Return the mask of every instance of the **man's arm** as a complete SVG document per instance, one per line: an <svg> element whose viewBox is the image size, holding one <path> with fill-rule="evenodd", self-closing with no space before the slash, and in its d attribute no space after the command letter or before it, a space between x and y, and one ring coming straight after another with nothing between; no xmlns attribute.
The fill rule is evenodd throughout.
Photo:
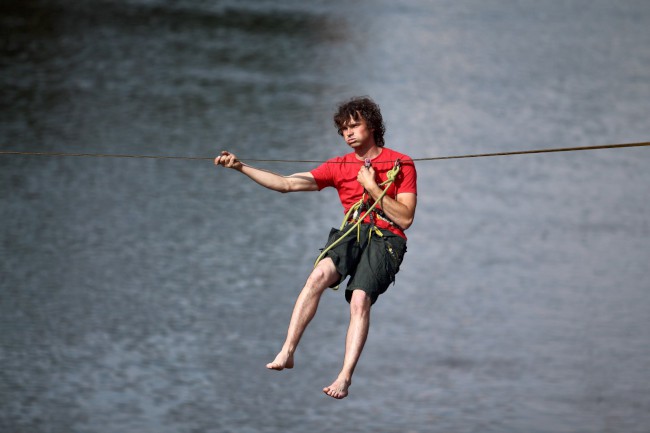
<svg viewBox="0 0 650 433"><path fill-rule="evenodd" d="M260 185L272 190L284 193L302 191L318 191L318 186L313 176L310 172L297 173L287 176L280 175L266 170L259 169L243 163L236 159L235 155L227 151L223 151L220 156L215 157L214 165L219 165L239 171L247 176Z"/></svg>
<svg viewBox="0 0 650 433"><path fill-rule="evenodd" d="M405 230L410 227L413 222L417 201L417 195L413 193L398 193L395 200L388 196L384 196L379 204L383 212L396 224L400 227ZM364 187L373 200L377 200L384 190L375 182L375 173L373 168L362 167L359 172L357 179Z"/></svg>

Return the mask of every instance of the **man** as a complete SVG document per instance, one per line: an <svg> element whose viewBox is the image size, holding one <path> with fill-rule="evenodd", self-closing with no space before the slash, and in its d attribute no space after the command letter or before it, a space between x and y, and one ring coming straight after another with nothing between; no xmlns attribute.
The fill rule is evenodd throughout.
<svg viewBox="0 0 650 433"><path fill-rule="evenodd" d="M378 105L368 98L355 98L339 106L334 118L335 125L352 152L344 156L331 159L311 171L284 176L252 167L237 160L234 154L225 151L215 158L215 164L240 171L262 186L280 192L317 191L329 186L335 187L346 212L358 202L361 206L348 224L340 230L332 229L322 258L313 269L297 299L290 321L286 339L275 359L266 366L270 369L281 370L294 367L294 354L304 330L314 316L321 296L328 287L336 287L346 276L351 276L346 289L346 299L350 306L350 320L346 338L346 347L342 369L332 384L322 390L328 395L340 399L347 396L352 376L367 338L371 306L394 280L406 250L406 237L403 232L412 224L416 206L416 171L412 160L407 156L384 147L384 124ZM393 182L383 187L390 170L398 166L399 170ZM376 207L370 211L356 229L348 229L376 203Z"/></svg>

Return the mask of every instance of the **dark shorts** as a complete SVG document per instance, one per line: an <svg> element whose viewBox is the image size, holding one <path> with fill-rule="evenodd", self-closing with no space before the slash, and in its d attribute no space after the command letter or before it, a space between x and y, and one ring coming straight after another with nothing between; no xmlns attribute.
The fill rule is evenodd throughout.
<svg viewBox="0 0 650 433"><path fill-rule="evenodd" d="M332 249L326 253L325 257L330 257L333 261L337 271L341 276L340 280L330 287L337 287L347 276L351 276L346 288L346 300L350 302L353 291L359 289L367 293L374 305L379 295L385 292L390 284L394 282L406 250L406 240L386 230L380 230L381 236L374 231L369 224L361 224L360 229L359 241L357 241L357 229L353 230L347 237ZM343 231L333 228L331 231L325 248L341 237L349 228L345 227ZM373 236L368 237L371 231Z"/></svg>

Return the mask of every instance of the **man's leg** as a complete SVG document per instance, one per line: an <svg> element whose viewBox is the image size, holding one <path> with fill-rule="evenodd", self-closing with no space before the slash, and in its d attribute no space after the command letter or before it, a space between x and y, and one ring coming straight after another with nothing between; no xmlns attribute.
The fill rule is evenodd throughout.
<svg viewBox="0 0 650 433"><path fill-rule="evenodd" d="M337 399L342 399L348 395L348 389L351 384L351 378L367 338L369 327L371 300L369 296L362 290L353 290L352 297L350 303L350 321L346 339L346 349L344 358L343 367L337 378L330 386L323 389L326 394Z"/></svg>
<svg viewBox="0 0 650 433"><path fill-rule="evenodd" d="M315 315L321 296L326 289L337 281L340 277L332 260L328 257L319 262L308 278L306 283L299 295L295 304L291 318L285 342L281 350L277 355L273 362L266 364L267 368L277 370L282 370L285 368L293 368L294 364L293 356L303 333L309 323Z"/></svg>

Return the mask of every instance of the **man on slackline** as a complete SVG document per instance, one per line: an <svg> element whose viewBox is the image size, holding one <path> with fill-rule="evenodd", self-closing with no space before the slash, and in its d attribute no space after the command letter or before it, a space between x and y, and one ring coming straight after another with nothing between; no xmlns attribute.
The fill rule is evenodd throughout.
<svg viewBox="0 0 650 433"><path fill-rule="evenodd" d="M346 346L342 369L333 383L322 390L333 398L341 399L347 396L352 376L367 338L371 307L394 280L406 250L406 237L404 232L413 222L417 199L416 172L412 158L383 146L385 128L379 106L368 97L352 99L340 105L334 116L334 122L340 134L353 152L331 159L310 171L284 176L256 168L238 161L234 154L224 151L214 159L215 164L241 172L262 186L278 192L318 191L326 187L335 187L346 212L356 204L360 205L341 230L332 229L322 257L310 274L296 301L290 321L285 342L274 360L266 367L277 371L294 367L294 354L304 330L315 315L320 298L328 287L337 287L346 277L350 276L345 292L346 299L350 306L350 320L346 338ZM391 172L398 165L399 170L392 183L388 178ZM348 229L367 213L362 222L347 235Z"/></svg>

